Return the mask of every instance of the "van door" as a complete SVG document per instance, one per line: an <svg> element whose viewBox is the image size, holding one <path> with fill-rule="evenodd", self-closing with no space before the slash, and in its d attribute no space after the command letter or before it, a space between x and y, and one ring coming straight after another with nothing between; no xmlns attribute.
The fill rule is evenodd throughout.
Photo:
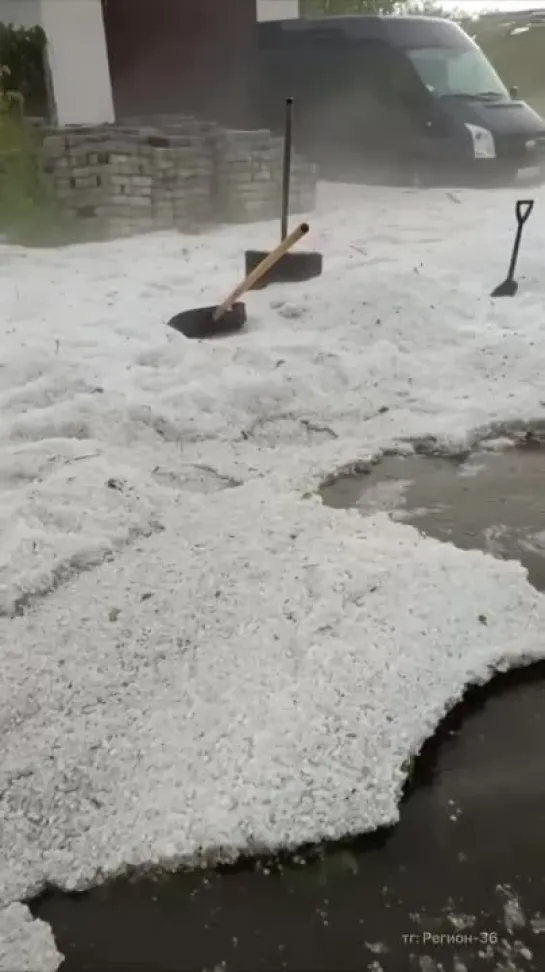
<svg viewBox="0 0 545 972"><path fill-rule="evenodd" d="M399 109L399 104L392 105L387 82L389 57L391 50L387 44L378 40L354 38L333 25L305 30L276 32L276 46L262 53L261 99L266 108L266 117L276 124L286 96L294 96L296 113L295 140L297 146L315 161L324 163L336 160L361 164L364 160L380 162L383 156L397 150L400 124L395 108Z"/></svg>
<svg viewBox="0 0 545 972"><path fill-rule="evenodd" d="M295 146L317 161L327 156L336 148L344 153L355 151L361 132L361 115L364 110L366 82L360 59L350 55L350 49L343 31L329 27L297 30L279 30L274 33L274 42L269 42L267 49L261 49L258 94L262 109L261 118L276 131L281 131L285 98L294 96L296 120L294 135Z"/></svg>
<svg viewBox="0 0 545 972"><path fill-rule="evenodd" d="M336 164L370 173L414 154L417 142L426 134L424 117L427 92L407 58L397 49L381 39L354 37L334 25L276 32L275 44L261 54L261 99L266 108L267 124L280 131L285 97L294 96L296 103L295 145L312 160L327 166Z"/></svg>
<svg viewBox="0 0 545 972"><path fill-rule="evenodd" d="M366 152L377 147L382 124L380 109L369 68L369 60L362 55L361 45L355 45L344 41L333 46L323 42L308 48L294 67L297 96L297 125L305 144L316 160L325 163L361 161Z"/></svg>

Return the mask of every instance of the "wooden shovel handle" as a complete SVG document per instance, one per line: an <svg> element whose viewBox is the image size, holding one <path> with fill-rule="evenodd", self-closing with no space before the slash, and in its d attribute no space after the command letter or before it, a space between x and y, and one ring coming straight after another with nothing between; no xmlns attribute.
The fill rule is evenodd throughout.
<svg viewBox="0 0 545 972"><path fill-rule="evenodd" d="M272 267L278 262L283 255L309 231L309 225L303 222L290 234L263 260L253 270L216 309L213 316L215 321L219 320L231 307L235 301L252 287Z"/></svg>

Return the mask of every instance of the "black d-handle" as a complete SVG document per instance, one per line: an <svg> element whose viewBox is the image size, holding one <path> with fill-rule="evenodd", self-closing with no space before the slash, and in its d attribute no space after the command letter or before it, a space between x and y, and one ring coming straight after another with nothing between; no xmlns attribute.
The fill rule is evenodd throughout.
<svg viewBox="0 0 545 972"><path fill-rule="evenodd" d="M518 224L522 226L529 217L534 207L534 200L518 200L516 204L516 216Z"/></svg>

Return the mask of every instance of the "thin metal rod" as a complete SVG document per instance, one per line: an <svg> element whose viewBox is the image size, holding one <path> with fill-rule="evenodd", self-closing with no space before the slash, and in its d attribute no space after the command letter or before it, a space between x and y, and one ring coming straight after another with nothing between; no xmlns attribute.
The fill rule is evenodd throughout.
<svg viewBox="0 0 545 972"><path fill-rule="evenodd" d="M282 185L282 203L281 226L281 239L286 240L288 231L290 192L292 149L293 111L293 98L286 98L286 105L285 128L284 143Z"/></svg>

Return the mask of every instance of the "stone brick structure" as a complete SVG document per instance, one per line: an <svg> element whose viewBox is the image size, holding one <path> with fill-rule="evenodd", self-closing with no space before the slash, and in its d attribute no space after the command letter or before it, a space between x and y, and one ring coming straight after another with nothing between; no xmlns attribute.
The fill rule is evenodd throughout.
<svg viewBox="0 0 545 972"><path fill-rule="evenodd" d="M225 221L241 222L277 217L280 211L282 142L267 131L235 132L189 117L157 116L151 119L128 119L122 124L92 128L41 129L43 168L52 190L67 214L83 223L90 237L115 237L154 230L175 228L190 231L211 223ZM293 213L309 213L315 205L316 174L313 165L294 157L292 182L291 207Z"/></svg>

